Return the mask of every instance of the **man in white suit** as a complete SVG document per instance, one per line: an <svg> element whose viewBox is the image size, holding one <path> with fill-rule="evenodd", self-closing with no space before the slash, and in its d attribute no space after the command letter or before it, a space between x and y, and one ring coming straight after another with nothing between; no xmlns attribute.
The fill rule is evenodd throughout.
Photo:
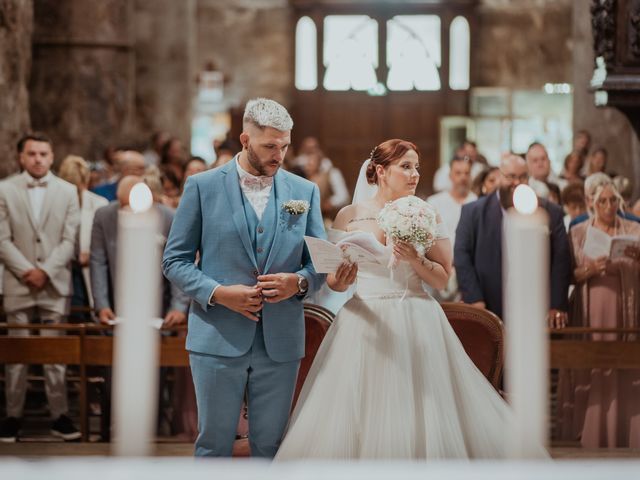
<svg viewBox="0 0 640 480"><path fill-rule="evenodd" d="M56 177L50 171L53 161L52 143L43 134L28 134L18 142L19 159L23 172L0 182L0 259L5 266L3 281L3 302L8 324L26 325L38 318L45 324L59 324L68 313L72 291L70 262L74 255L79 221L79 210L77 190L75 186ZM51 433L66 440L74 440L81 436L67 415L68 411L64 365L45 365L45 384L52 420ZM25 399L27 379L27 365L14 364L6 366L6 383L7 417L0 425L0 442L13 442L18 438ZM26 336L30 334L28 330L10 330L9 335ZM53 335L60 334L52 329L44 334Z"/></svg>

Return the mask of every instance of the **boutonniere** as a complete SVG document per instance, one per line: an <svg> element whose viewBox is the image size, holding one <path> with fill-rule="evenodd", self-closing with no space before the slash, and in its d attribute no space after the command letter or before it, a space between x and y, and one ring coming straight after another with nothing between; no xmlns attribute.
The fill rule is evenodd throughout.
<svg viewBox="0 0 640 480"><path fill-rule="evenodd" d="M283 210L292 215L300 215L308 211L310 206L308 201L301 200L290 200L283 203L282 208Z"/></svg>

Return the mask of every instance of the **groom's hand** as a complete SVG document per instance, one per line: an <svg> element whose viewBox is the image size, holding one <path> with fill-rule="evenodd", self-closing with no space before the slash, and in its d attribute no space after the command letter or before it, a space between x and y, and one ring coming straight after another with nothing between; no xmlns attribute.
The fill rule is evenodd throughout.
<svg viewBox="0 0 640 480"><path fill-rule="evenodd" d="M298 292L298 275L294 273L278 273L263 275L257 277L258 282L257 287L261 288L264 301L268 303L276 303L289 298L297 294Z"/></svg>
<svg viewBox="0 0 640 480"><path fill-rule="evenodd" d="M220 286L215 291L214 298L215 304L220 304L256 322L260 319L254 314L262 310L262 290L257 286L250 287L243 285L233 285L231 286Z"/></svg>

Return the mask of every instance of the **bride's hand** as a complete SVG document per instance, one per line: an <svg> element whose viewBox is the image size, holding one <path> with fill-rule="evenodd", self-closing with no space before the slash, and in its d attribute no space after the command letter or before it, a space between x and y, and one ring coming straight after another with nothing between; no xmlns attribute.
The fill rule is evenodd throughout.
<svg viewBox="0 0 640 480"><path fill-rule="evenodd" d="M402 260L411 263L419 260L419 255L415 247L411 244L407 242L400 241L396 241L393 246L393 252L397 260Z"/></svg>
<svg viewBox="0 0 640 480"><path fill-rule="evenodd" d="M357 275L358 268L357 263L344 262L339 267L335 273L327 275L327 284L333 291L343 292L347 290L349 286L354 283Z"/></svg>

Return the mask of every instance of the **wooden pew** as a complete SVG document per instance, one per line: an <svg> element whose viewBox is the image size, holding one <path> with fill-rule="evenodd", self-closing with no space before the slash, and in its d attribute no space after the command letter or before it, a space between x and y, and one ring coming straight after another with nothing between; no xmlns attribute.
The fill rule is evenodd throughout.
<svg viewBox="0 0 640 480"><path fill-rule="evenodd" d="M80 429L83 441L88 441L87 366L102 366L109 367L113 365L113 336L103 334L112 331L114 327L91 324L61 324L55 325L33 324L23 326L0 324L0 329L27 329L32 331L51 330L60 330L73 333L62 336L41 336L17 337L0 335L0 364L19 363L40 365L57 363L69 365L78 365L80 370ZM184 367L189 365L188 353L185 349L185 336L162 336L160 340L160 352L159 367ZM166 331L186 331L186 327L174 327ZM92 336L89 332L98 334Z"/></svg>
<svg viewBox="0 0 640 480"><path fill-rule="evenodd" d="M640 337L640 328L598 328L569 327L562 329L550 329L551 338L550 343L550 368L568 368L573 369L596 368L640 369L640 340L616 340L612 341L591 339L591 334L599 334L612 333L621 336L635 336Z"/></svg>
<svg viewBox="0 0 640 480"><path fill-rule="evenodd" d="M86 422L87 414L87 400L86 367L83 361L83 342L85 330L84 325L61 324L55 325L34 324L26 325L14 325L0 324L0 329L13 330L29 330L33 331L48 330L60 330L75 333L62 336L36 336L20 337L0 335L0 364L8 364L15 363L43 365L52 364L79 365L80 371L80 412L81 422L80 429L83 441L88 441L88 435Z"/></svg>

